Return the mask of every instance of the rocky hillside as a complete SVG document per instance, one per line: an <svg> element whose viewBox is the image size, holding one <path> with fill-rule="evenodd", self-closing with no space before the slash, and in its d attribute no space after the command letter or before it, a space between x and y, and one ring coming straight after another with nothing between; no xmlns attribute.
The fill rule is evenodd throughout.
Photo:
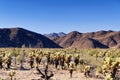
<svg viewBox="0 0 120 80"><path fill-rule="evenodd" d="M3 28L5 29L0 29L0 47L22 47L24 44L25 47L40 48L59 48L61 47L57 44L53 42L53 41L46 37L40 34L30 31L20 28Z"/></svg>
<svg viewBox="0 0 120 80"><path fill-rule="evenodd" d="M55 41L55 42L63 47L68 48L68 47L75 48L120 48L120 31L116 32L117 31L113 31L109 30L111 31L101 31L86 33L82 33L75 31L71 32L64 36L59 38L56 40Z"/></svg>

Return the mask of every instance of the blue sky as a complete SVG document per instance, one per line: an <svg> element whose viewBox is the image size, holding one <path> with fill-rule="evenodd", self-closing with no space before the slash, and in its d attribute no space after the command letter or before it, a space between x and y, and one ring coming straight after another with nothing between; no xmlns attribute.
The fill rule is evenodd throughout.
<svg viewBox="0 0 120 80"><path fill-rule="evenodd" d="M85 33L86 32L90 32L102 30L112 30L119 31L120 29L120 0L0 0L0 28L1 28L21 27L38 33L45 34L43 33L59 32L63 32L67 33L73 31L77 31Z"/></svg>

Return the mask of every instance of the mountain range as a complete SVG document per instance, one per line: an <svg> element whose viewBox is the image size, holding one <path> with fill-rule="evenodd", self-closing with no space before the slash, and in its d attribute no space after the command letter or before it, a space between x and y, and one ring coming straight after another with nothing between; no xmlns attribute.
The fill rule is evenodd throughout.
<svg viewBox="0 0 120 80"><path fill-rule="evenodd" d="M44 35L34 32L21 28L1 28L0 31L0 47L17 47L19 48L23 46L27 47L38 48L63 48L61 47L66 48L120 48L120 31L111 31L113 30L106 31L101 30L103 31L101 31L85 33L81 33L77 31L73 31L67 34L66 34L62 32L58 33L42 34Z"/></svg>
<svg viewBox="0 0 120 80"><path fill-rule="evenodd" d="M86 33L82 33L75 31L71 32L66 35L59 38L55 40L56 43L65 48L120 48L120 31L117 31L119 32L108 30L110 31L101 31Z"/></svg>
<svg viewBox="0 0 120 80"><path fill-rule="evenodd" d="M62 32L58 32L60 33L53 33L45 34L43 35L54 41L55 40L61 37L66 35L66 33Z"/></svg>
<svg viewBox="0 0 120 80"><path fill-rule="evenodd" d="M0 29L0 47L18 47L19 48L23 46L25 47L40 48L62 48L60 46L48 38L40 34L27 30L26 30L22 28L2 28L4 29Z"/></svg>

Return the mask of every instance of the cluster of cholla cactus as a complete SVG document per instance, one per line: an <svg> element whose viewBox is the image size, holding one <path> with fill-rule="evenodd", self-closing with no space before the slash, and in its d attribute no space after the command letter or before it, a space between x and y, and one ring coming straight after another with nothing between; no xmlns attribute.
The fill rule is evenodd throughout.
<svg viewBox="0 0 120 80"><path fill-rule="evenodd" d="M94 61L96 57L97 59L95 60L103 59L103 57L109 56L112 55L112 52L108 50L101 51L97 50L98 51L92 50L86 50L80 51L76 49L72 51L72 48L71 50L67 49L33 49L26 51L26 49L25 49L22 51L21 51L18 49L12 49L7 51L4 50L0 52L0 68L3 68L4 66L5 64L7 67L5 68L10 69L12 61L13 63L13 60L15 64L15 66L18 61L17 60L19 57L21 66L25 66L23 64L25 61L23 57L26 56L26 63L28 59L29 61L29 63L28 63L31 69L35 67L38 67L36 68L45 80L46 77L47 79L53 75L53 73L51 73L51 76L47 74L48 68L46 65L51 65L55 67L57 71L58 70L60 69L64 70L68 70L70 74L70 77L74 76L73 75L73 71L81 67L82 64L84 68L84 75L87 77L91 76L90 75L90 68L91 68L84 58L82 58L83 54L86 53L84 54L88 53L90 57L95 58L93 59ZM104 64L102 68L103 73L106 77L104 78L107 80L107 78L114 79L117 77L115 76L117 72L120 68L120 58L114 58L108 57L104 59ZM44 72L42 72L39 68L41 64L46 66L43 66L46 68ZM84 53L81 55L79 54ZM27 51L27 55L26 53ZM117 51L116 53L118 53ZM115 56L114 54L113 56ZM12 59L16 59L14 60ZM89 60L88 62L90 62ZM4 63L4 65L2 64Z"/></svg>
<svg viewBox="0 0 120 80"><path fill-rule="evenodd" d="M33 68L35 65L35 61L36 63L36 67L38 68L41 62L45 65L53 65L58 71L58 69L69 70L70 74L70 77L72 77L73 71L74 71L76 67L74 66L77 66L79 64L80 60L80 56L77 54L71 55L73 54L67 54L63 51L64 52L60 51L62 52L58 51L50 52L45 53L41 51L37 50L32 50L30 54L29 52L29 63L31 68ZM45 59L46 57L46 61L43 61L43 59Z"/></svg>
<svg viewBox="0 0 120 80"><path fill-rule="evenodd" d="M9 69L11 65L11 55L8 54L3 57L3 55L0 55L0 66L1 70L3 67L3 63L7 65L7 67L5 68Z"/></svg>
<svg viewBox="0 0 120 80"><path fill-rule="evenodd" d="M9 55L5 57L5 62L7 65L7 69L9 69L11 65L11 56Z"/></svg>
<svg viewBox="0 0 120 80"><path fill-rule="evenodd" d="M118 70L120 70L120 58L118 57L119 58L114 58L106 57L104 60L104 64L102 68L103 72L103 73L105 76L105 80L115 80L117 78L116 75Z"/></svg>

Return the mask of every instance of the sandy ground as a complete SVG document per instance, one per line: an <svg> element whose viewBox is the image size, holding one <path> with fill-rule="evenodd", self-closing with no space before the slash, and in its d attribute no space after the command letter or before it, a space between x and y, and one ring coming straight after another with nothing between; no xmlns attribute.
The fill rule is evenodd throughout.
<svg viewBox="0 0 120 80"><path fill-rule="evenodd" d="M69 71L67 70L56 70L53 66L49 66L49 70L52 71L53 71L54 75L51 80L104 80L102 79L88 78L85 77L84 74L77 71L75 71L73 72L73 76L74 77L70 78ZM13 80L37 80L41 78L40 76L42 75L39 75L35 68L34 68L30 70L29 69L27 70L18 70L20 69L15 70L16 73L14 77L15 79ZM10 80L9 74L10 70L4 70L0 69L0 76L1 78L6 80ZM43 72L44 68L43 65L42 67L41 65L40 68Z"/></svg>
<svg viewBox="0 0 120 80"><path fill-rule="evenodd" d="M73 77L71 78L69 77L69 73L70 72L61 70L54 74L54 77L51 78L54 80L100 80L102 79L89 78L85 78L83 74L83 73L74 72ZM35 70L24 71L16 70L16 72L15 76L16 80L27 80L36 79L40 79L40 74L39 76ZM10 80L8 75L9 71L6 71L0 70L0 77L7 80Z"/></svg>

